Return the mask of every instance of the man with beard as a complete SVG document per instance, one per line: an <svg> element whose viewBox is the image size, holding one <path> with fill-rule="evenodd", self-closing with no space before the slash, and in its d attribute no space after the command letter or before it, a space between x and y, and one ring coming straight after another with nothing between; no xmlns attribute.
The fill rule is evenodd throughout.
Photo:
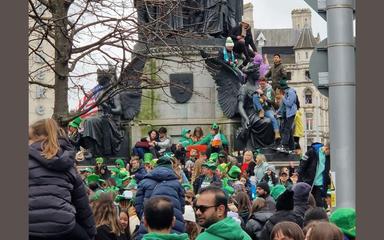
<svg viewBox="0 0 384 240"><path fill-rule="evenodd" d="M244 231L243 231L238 223L230 217L227 217L228 207L228 199L224 191L217 187L213 186L209 186L200 190L198 198L194 207L197 219L198 224L205 229L203 233L199 234L196 240L211 239L219 239L246 240L251 239L249 235Z"/></svg>
<svg viewBox="0 0 384 240"><path fill-rule="evenodd" d="M274 212L276 209L276 205L275 201L270 195L270 188L267 182L259 182L256 187L256 191L257 197L260 197L265 199L266 203L266 208L271 211Z"/></svg>

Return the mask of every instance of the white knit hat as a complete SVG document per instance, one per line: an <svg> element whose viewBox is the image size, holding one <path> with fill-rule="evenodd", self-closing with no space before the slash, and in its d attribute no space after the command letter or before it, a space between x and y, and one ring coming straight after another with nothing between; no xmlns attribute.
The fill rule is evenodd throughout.
<svg viewBox="0 0 384 240"><path fill-rule="evenodd" d="M185 213L184 211L183 217L185 221L196 222L195 213L191 205L185 205Z"/></svg>

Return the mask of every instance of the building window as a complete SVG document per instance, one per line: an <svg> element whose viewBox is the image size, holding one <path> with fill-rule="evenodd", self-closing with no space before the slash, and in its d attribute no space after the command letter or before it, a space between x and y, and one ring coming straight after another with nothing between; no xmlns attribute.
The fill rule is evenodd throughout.
<svg viewBox="0 0 384 240"><path fill-rule="evenodd" d="M310 80L310 73L307 69L307 71L305 71L305 78L308 80Z"/></svg>
<svg viewBox="0 0 384 240"><path fill-rule="evenodd" d="M312 90L308 88L309 89L306 89L304 94L305 96L305 104L312 104L313 100L312 102Z"/></svg>
<svg viewBox="0 0 384 240"><path fill-rule="evenodd" d="M306 130L313 130L313 113L307 113L305 114L306 118Z"/></svg>
<svg viewBox="0 0 384 240"><path fill-rule="evenodd" d="M308 59L308 52L305 52L306 59Z"/></svg>
<svg viewBox="0 0 384 240"><path fill-rule="evenodd" d="M292 73L291 72L287 72L287 80L291 80L292 79L291 76L292 78Z"/></svg>
<svg viewBox="0 0 384 240"><path fill-rule="evenodd" d="M300 60L300 53L297 53L297 59Z"/></svg>

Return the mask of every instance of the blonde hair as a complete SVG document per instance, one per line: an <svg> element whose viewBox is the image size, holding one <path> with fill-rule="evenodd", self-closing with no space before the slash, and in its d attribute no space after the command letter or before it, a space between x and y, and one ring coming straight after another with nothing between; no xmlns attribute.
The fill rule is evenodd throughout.
<svg viewBox="0 0 384 240"><path fill-rule="evenodd" d="M56 121L50 118L46 118L48 119L43 119L36 122L31 125L30 127L32 131L33 137L38 141L42 141L42 156L47 159L52 159L58 152L60 148L59 141L58 143L58 138L64 136L64 132L63 131L58 125Z"/></svg>
<svg viewBox="0 0 384 240"><path fill-rule="evenodd" d="M245 152L243 157L245 160L245 154L250 154L251 156L251 160L250 161L254 160L254 156L252 151L249 150Z"/></svg>
<svg viewBox="0 0 384 240"><path fill-rule="evenodd" d="M256 157L256 159L259 158L261 162L261 163L266 162L266 158L264 154L258 154Z"/></svg>
<svg viewBox="0 0 384 240"><path fill-rule="evenodd" d="M111 230L111 232L118 236L124 232L123 228L119 222L117 214L116 208L115 208L112 200L108 198L103 198L98 201L95 204L93 208L93 212L96 224L96 228L103 225L107 225Z"/></svg>

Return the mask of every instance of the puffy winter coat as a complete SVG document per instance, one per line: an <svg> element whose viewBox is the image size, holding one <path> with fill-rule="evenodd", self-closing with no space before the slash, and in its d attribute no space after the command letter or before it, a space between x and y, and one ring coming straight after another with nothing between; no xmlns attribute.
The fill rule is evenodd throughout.
<svg viewBox="0 0 384 240"><path fill-rule="evenodd" d="M274 213L265 209L263 209L259 211L252 214L246 225L245 229L247 233L251 236L252 239L257 239L259 238L264 225L273 214Z"/></svg>
<svg viewBox="0 0 384 240"><path fill-rule="evenodd" d="M265 224L262 230L260 240L269 240L273 228L276 224L281 222L284 221L288 221L293 222L299 225L300 226L302 226L303 222L302 218L298 217L293 211L294 210L280 210L282 211L278 211L272 216L269 219Z"/></svg>
<svg viewBox="0 0 384 240"><path fill-rule="evenodd" d="M320 149L323 145L320 143L313 143L310 148L301 159L300 164L298 170L298 176L299 174L298 182L304 182L310 185L312 185L314 181L316 173L316 171L319 159L319 153ZM323 172L323 189L322 196L324 197L326 196L326 192L327 186L331 183L329 174L330 168L330 157L326 155L325 162L325 168Z"/></svg>
<svg viewBox="0 0 384 240"><path fill-rule="evenodd" d="M150 198L154 196L164 196L169 198L172 202L176 219L176 223L173 228L174 232L179 233L184 233L185 229L183 215L184 211L185 201L184 191L176 175L173 170L167 167L159 166L145 176L143 180L139 183L135 201L135 208L138 215L140 219L142 218L144 207L145 202ZM141 239L146 232L142 222L141 223L138 236L136 239Z"/></svg>
<svg viewBox="0 0 384 240"><path fill-rule="evenodd" d="M84 185L74 166L75 151L67 139L59 139L60 149L57 155L49 160L45 159L42 155L41 142L32 143L29 147L29 236L38 237L46 237L50 238L57 237L62 237L71 232L77 223L86 231L91 240L96 234L96 230L95 223Z"/></svg>

